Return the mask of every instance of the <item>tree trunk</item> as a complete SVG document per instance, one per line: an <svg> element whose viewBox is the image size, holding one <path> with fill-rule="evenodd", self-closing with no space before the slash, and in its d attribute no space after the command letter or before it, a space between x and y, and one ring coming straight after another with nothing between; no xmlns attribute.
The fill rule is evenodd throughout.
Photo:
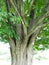
<svg viewBox="0 0 49 65"><path fill-rule="evenodd" d="M11 65L32 65L33 58L33 54L31 53L33 53L33 49L31 45L28 47L24 45L20 46L20 44L16 45L16 46L12 48L10 46L11 56L11 63L12 61ZM30 48L30 46L31 46L31 47Z"/></svg>

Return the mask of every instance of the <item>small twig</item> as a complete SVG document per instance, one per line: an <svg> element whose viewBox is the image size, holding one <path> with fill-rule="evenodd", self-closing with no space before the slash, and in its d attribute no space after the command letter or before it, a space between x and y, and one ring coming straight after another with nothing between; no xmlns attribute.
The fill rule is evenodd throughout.
<svg viewBox="0 0 49 65"><path fill-rule="evenodd" d="M32 11L32 6L35 6L33 5L34 1L35 0L32 0L30 3L29 10L28 8L27 14L30 14L31 9Z"/></svg>

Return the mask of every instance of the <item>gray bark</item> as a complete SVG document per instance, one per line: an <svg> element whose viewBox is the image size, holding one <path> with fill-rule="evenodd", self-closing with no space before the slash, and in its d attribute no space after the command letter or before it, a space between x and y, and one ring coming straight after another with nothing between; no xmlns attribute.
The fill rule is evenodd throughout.
<svg viewBox="0 0 49 65"><path fill-rule="evenodd" d="M11 7L10 7L10 4L14 8L15 11L14 13L16 13L16 15L15 16L19 16L21 18L21 22L20 23L16 25L16 24L15 25L13 23L11 23L10 19L9 19L9 17L8 17L8 24L10 24L15 32L15 34L18 34L20 38L18 41L13 34L14 37L11 38L10 36L8 36L9 44L10 44L10 51L11 51L11 61L12 62L11 65L32 65L32 61L33 61L33 54L32 53L33 53L33 48L32 47L33 47L33 43L35 40L37 36L39 34L41 27L43 27L43 24L45 24L45 23L43 23L43 20L47 17L49 16L49 5L48 6L46 6L46 8L44 7L44 11L46 9L46 13L45 14L38 17L37 19L34 19L34 15L35 13L34 13L34 9L31 14L31 13L32 6L34 2L34 0L31 1L28 11L27 11L27 14L24 14L24 10L23 9L24 9L24 3L23 3L23 0L14 0L14 1L13 0L6 0L6 3L5 4L6 4L6 8L7 8L7 13L12 12L10 10ZM26 22L29 22L26 20L26 16L28 14L31 15L31 17L30 17L30 21L29 20L30 24L28 25L28 27L26 26ZM23 14L22 13L23 13ZM33 15L33 16L32 16ZM33 18L32 18L33 17ZM41 25L42 24L42 25ZM10 29L11 29L11 28Z"/></svg>
<svg viewBox="0 0 49 65"><path fill-rule="evenodd" d="M11 65L32 65L33 61L33 49L32 45L29 45L29 47L26 47L26 45L21 45L20 47L20 44L18 44L14 47L10 47L11 55ZM14 50L13 51L13 49L14 49Z"/></svg>

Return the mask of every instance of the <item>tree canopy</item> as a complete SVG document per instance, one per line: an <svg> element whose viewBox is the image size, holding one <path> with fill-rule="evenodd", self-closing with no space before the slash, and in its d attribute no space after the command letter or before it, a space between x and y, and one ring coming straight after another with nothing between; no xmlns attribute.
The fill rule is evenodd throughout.
<svg viewBox="0 0 49 65"><path fill-rule="evenodd" d="M41 26L41 30L42 29L37 37L34 45L34 49L38 49L39 50L47 48L49 48L49 0L21 0L24 2L22 2L18 0L20 4L19 5L20 7L19 6L17 10L17 8L14 6L17 6L15 2L15 0L8 0L10 1L7 0L7 3L6 0L0 0L0 40L5 42L9 42L9 38L12 37L10 38L15 38L17 40L21 39L20 38L19 34L15 32L17 31L14 29L16 29L16 25L20 23L21 23L25 26L23 27L30 28L29 26L30 24L30 16L33 20L33 16L34 14L34 20L37 24L33 25L35 24L31 25L35 27L31 30L32 31L28 33L30 33L28 36L31 36L29 35L32 34L33 29L36 27L38 27L36 29L40 28ZM18 11L21 7L21 11L22 11L20 14L20 9L19 12ZM33 10L35 12L33 13L32 12ZM23 22L23 20L25 21L27 22ZM39 25L40 22L42 24ZM9 21L10 19L10 23ZM30 14L31 13L31 16Z"/></svg>

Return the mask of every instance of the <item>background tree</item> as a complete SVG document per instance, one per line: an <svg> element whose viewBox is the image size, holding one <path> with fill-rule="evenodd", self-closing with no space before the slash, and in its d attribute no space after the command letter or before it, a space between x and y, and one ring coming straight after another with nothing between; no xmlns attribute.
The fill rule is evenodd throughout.
<svg viewBox="0 0 49 65"><path fill-rule="evenodd" d="M12 61L11 65L32 65L33 57L33 46L35 41L39 33L41 33L41 32L42 29L46 27L49 27L49 21L48 23L49 19L49 0L45 1L47 0L1 0L0 3L0 40L4 41L5 42L9 42L11 54L11 61ZM34 49L37 48L35 44ZM41 34L38 36L41 36L42 39L42 37Z"/></svg>

